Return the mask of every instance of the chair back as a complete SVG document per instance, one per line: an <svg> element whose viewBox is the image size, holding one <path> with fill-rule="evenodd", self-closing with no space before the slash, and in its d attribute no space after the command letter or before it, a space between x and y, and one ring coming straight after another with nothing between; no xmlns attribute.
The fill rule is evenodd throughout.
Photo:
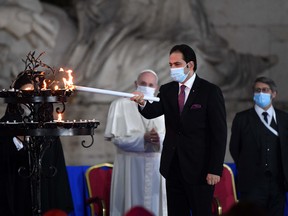
<svg viewBox="0 0 288 216"><path fill-rule="evenodd" d="M43 212L43 216L68 216L68 215L65 211L58 209L52 209L48 211L44 213Z"/></svg>
<svg viewBox="0 0 288 216"><path fill-rule="evenodd" d="M125 216L155 216L152 213L143 207L141 206L135 206L133 207L129 210L129 211L125 213Z"/></svg>
<svg viewBox="0 0 288 216"><path fill-rule="evenodd" d="M104 163L96 165L95 165L88 168L85 174L86 181L88 189L88 193L89 197L87 201L90 205L91 212L91 216L96 216L94 215L101 216L99 215L105 216L109 216L110 196L111 182L113 165L109 163Z"/></svg>
<svg viewBox="0 0 288 216"><path fill-rule="evenodd" d="M213 211L217 210L217 215L221 215L226 213L234 204L238 202L237 197L235 184L234 175L232 170L228 165L224 164L223 167L223 171L222 176L220 180L220 182L215 185L214 197L214 201L216 204L217 208L216 210L215 206Z"/></svg>

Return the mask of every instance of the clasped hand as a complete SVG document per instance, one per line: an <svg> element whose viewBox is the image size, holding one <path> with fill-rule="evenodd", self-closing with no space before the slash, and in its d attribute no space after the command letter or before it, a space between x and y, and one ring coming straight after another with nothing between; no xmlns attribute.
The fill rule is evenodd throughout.
<svg viewBox="0 0 288 216"><path fill-rule="evenodd" d="M160 138L156 130L153 127L153 129L149 131L144 134L144 138L145 142L147 142L151 143L155 145L159 145L160 143Z"/></svg>

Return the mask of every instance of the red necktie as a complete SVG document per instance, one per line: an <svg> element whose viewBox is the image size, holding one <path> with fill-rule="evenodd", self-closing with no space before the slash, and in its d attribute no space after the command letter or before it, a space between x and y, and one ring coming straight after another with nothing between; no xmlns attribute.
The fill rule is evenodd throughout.
<svg viewBox="0 0 288 216"><path fill-rule="evenodd" d="M178 96L178 103L179 107L179 111L181 114L184 106L185 100L185 90L186 86L185 85L181 85L180 90L181 88L180 93Z"/></svg>

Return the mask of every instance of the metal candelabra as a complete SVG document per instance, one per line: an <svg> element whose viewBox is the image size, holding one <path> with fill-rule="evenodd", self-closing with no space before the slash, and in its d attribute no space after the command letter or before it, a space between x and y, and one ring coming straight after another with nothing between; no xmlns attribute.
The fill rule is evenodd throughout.
<svg viewBox="0 0 288 216"><path fill-rule="evenodd" d="M57 104L56 112L59 116L64 113L66 100L74 91L70 89L59 89L55 90L49 89L43 89L43 87L45 80L43 72L38 72L32 68L33 69L24 71L33 85L33 88L28 90L14 89L4 90L0 91L0 97L4 98L4 102L19 107L24 107L28 113L21 115L21 119L3 122L0 122L0 136L6 136L13 137L19 141L20 148L27 152L29 160L29 167L21 166L18 171L18 174L24 178L30 178L31 186L32 211L34 216L39 216L42 214L41 203L41 179L43 174L53 177L57 171L55 167L51 167L51 173L47 174L42 173L42 159L47 149L55 144L55 140L57 137L66 136L89 135L92 140L90 144L86 145L84 140L81 144L85 147L90 147L94 142L94 131L100 123L96 119L90 120L73 121L54 120L53 117L53 104ZM27 62L35 62L34 53L30 53L27 58L31 59Z"/></svg>

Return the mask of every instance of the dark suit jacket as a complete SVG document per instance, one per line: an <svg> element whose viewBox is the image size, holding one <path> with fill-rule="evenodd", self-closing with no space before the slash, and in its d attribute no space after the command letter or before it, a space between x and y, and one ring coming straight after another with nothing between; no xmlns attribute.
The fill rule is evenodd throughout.
<svg viewBox="0 0 288 216"><path fill-rule="evenodd" d="M256 112L254 108L252 108L236 114L232 124L232 132L229 146L232 157L236 164L238 171L238 185L240 191L247 191L251 189L256 184L259 179L259 176L263 176L263 167L260 165L264 162L261 159L261 143L260 145L261 135L260 129L261 123L259 117ZM281 156L281 160L283 168L283 173L286 178L282 181L286 181L287 184L288 174L288 114L275 108L276 117L277 121L280 144Z"/></svg>
<svg viewBox="0 0 288 216"><path fill-rule="evenodd" d="M144 117L149 119L157 117L164 114L165 118L166 131L161 158L160 171L163 176L167 178L172 159L175 154L178 154L180 168L184 178L189 183L194 184L206 182L206 177L208 173L220 175L221 177L226 146L227 133L226 116L225 106L223 96L220 88L213 84L196 76L195 80L181 115L179 114L178 101L179 84L176 82L171 82L161 86L158 95L160 102L147 103L143 110L139 110Z"/></svg>

